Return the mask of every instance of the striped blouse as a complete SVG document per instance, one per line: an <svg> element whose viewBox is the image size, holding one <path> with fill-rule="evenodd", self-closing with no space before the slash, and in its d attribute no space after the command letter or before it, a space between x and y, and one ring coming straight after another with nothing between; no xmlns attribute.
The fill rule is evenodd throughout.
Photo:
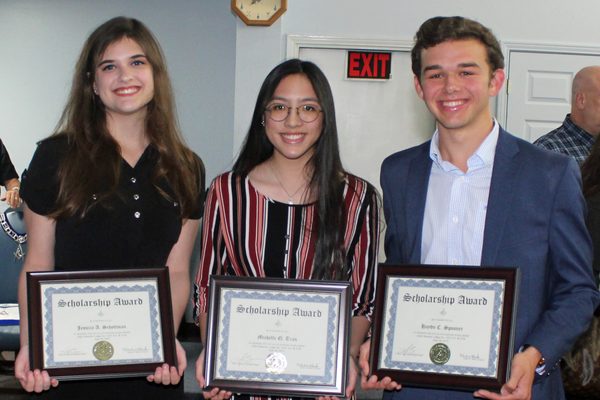
<svg viewBox="0 0 600 400"><path fill-rule="evenodd" d="M200 264L196 275L194 297L196 323L200 313L207 312L207 303L209 279L210 275L227 275L261 277L280 277L310 280L315 253L317 216L314 204L290 205L272 200L256 190L247 177L239 177L230 172L219 176L212 182L206 199L203 223ZM353 290L352 312L354 316L371 317L375 295L376 270L379 236L379 205L376 191L372 185L354 175L347 175L344 190L344 203L346 218L344 242Z"/></svg>

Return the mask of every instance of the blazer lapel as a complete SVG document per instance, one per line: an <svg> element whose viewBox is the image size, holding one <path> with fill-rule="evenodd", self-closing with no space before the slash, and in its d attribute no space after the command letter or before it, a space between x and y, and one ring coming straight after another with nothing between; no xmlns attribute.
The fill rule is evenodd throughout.
<svg viewBox="0 0 600 400"><path fill-rule="evenodd" d="M496 149L485 223L481 265L484 266L491 266L495 265L499 248L506 224L512 208L511 206L514 200L515 193L513 184L518 178L518 173L520 166L520 162L516 162L519 150L517 140L501 128Z"/></svg>

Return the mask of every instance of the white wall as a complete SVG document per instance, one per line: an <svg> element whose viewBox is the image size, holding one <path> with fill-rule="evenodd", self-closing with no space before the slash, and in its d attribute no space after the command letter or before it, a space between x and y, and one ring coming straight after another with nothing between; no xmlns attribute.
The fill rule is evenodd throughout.
<svg viewBox="0 0 600 400"><path fill-rule="evenodd" d="M600 13L600 2L591 0L506 0L502 2L475 0L456 0L452 2L437 0L288 0L288 11L272 27L247 27L230 12L230 0L0 0L0 137L4 139L19 172L29 163L36 141L48 135L57 121L67 93L75 60L85 38L98 25L116 14L140 18L156 34L166 54L176 93L181 126L189 144L205 161L209 178L229 167L245 135L259 87L267 72L285 57L286 34L296 34L364 38L411 39L419 25L427 18L436 15L462 15L476 19L489 26L501 40L588 45L596 45L600 28L597 17Z"/></svg>
<svg viewBox="0 0 600 400"><path fill-rule="evenodd" d="M507 0L500 2L494 2L487 0L422 0L418 2L407 0L328 0L288 0L288 12L283 16L284 32L353 36L361 32L368 35L399 38L403 36L411 38L421 23L428 18L437 15L460 15L475 19L490 27L501 39L526 39L556 42L597 42L597 35L599 31L597 17L600 6L595 0L574 0L570 1L550 0Z"/></svg>
<svg viewBox="0 0 600 400"><path fill-rule="evenodd" d="M600 28L597 17L600 13L600 2L589 0L573 0L568 2L560 0L506 0L502 2L494 2L483 0L422 0L418 2L407 0L288 0L288 10L275 25L268 30L272 42L279 38L283 43L288 34L358 38L411 40L421 23L432 16L441 15L460 15L475 19L490 27L501 41L523 41L597 46ZM242 141L245 134L243 129L249 122L253 104L248 93L236 85L236 117L234 147ZM258 39L245 46L237 46L237 62L251 60L253 55L259 54L264 57L272 57L280 51L282 59L286 54L274 45L267 49ZM260 69L252 70L245 76L248 81L259 85L265 74L261 65ZM241 28L248 32L266 28ZM244 25L238 21L238 41L240 34L240 27Z"/></svg>

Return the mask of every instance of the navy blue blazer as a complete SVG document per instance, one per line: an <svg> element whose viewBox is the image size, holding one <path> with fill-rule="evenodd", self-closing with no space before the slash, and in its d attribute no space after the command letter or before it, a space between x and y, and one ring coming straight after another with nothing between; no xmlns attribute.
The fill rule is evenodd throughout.
<svg viewBox="0 0 600 400"><path fill-rule="evenodd" d="M565 398L558 364L561 356L567 352L580 334L585 331L600 300L592 275L592 246L585 222L585 203L581 190L580 172L576 163L568 157L541 149L500 129L495 155L484 233L481 266L518 266L521 274L515 334L515 352L524 344L532 345L541 351L546 360L547 375L536 377L532 399L561 400ZM383 161L381 172L381 182L386 222L385 250L388 263L420 263L423 220L428 183L432 162L429 156L430 141L419 146L393 154ZM383 398L424 400L431 399L472 399L472 392L403 388L400 392L387 392Z"/></svg>

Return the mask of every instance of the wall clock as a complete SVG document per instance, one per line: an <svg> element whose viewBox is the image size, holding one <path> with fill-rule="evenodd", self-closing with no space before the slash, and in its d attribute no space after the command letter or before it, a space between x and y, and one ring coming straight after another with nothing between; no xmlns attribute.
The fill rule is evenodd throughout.
<svg viewBox="0 0 600 400"><path fill-rule="evenodd" d="M231 0L231 8L247 25L264 26L269 26L275 22L287 9L287 0Z"/></svg>

